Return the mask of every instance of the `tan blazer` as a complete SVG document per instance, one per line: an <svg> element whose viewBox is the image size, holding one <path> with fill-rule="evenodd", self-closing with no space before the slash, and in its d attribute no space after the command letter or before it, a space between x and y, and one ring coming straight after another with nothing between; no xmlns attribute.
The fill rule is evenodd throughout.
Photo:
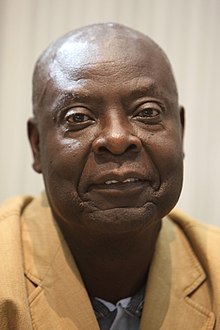
<svg viewBox="0 0 220 330"><path fill-rule="evenodd" d="M53 219L45 197L34 199L30 197L20 197L7 202L0 211L0 330L16 329L23 330L29 329L52 330L99 330L98 325L86 291L77 268L60 231ZM158 240L147 283L145 300L141 323L141 330L191 330L220 329L220 230L197 223L175 210L170 216L163 220L163 225Z"/></svg>

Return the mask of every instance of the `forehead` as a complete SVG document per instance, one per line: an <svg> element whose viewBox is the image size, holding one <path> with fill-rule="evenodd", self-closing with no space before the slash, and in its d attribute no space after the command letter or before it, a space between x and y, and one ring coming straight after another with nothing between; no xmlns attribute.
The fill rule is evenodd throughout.
<svg viewBox="0 0 220 330"><path fill-rule="evenodd" d="M58 48L54 57L49 63L47 70L48 79L46 79L45 87L46 95L53 97L58 94L63 94L68 91L73 91L83 87L92 90L101 88L106 84L109 89L116 87L121 91L123 86L127 89L137 87L143 90L144 84L162 89L164 93L174 93L175 86L171 70L159 48L153 45L142 38L131 38L123 36L116 36L113 38L102 38L98 41L91 37L87 39L67 40Z"/></svg>
<svg viewBox="0 0 220 330"><path fill-rule="evenodd" d="M157 47L149 42L147 42L142 38L136 38L136 39L127 37L115 36L116 37L102 38L98 40L92 40L94 38L78 40L70 39L63 43L56 53L48 68L50 75L54 76L58 68L67 74L75 74L86 67L87 70L89 66L100 65L100 71L104 64L106 68L110 69L114 65L129 65L139 67L144 67L150 71L155 71L155 69L160 67L162 72L164 67L166 67L166 61Z"/></svg>

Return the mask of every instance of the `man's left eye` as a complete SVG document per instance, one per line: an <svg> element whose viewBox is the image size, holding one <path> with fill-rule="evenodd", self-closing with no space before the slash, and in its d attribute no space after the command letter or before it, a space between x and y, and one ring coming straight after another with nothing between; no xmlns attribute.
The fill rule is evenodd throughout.
<svg viewBox="0 0 220 330"><path fill-rule="evenodd" d="M147 118L145 117L152 118L153 118L159 115L160 113L161 112L157 109L153 108L147 108L145 109L140 111L136 116L138 117L142 117Z"/></svg>
<svg viewBox="0 0 220 330"><path fill-rule="evenodd" d="M158 103L154 102L149 102L142 104L135 112L132 119L136 119L135 120L146 125L155 125L160 123L162 119L162 115L163 109Z"/></svg>

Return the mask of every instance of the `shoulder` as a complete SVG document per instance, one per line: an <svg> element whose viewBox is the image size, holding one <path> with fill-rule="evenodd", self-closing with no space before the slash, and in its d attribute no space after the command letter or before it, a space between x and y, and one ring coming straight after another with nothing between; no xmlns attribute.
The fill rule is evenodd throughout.
<svg viewBox="0 0 220 330"><path fill-rule="evenodd" d="M191 235L195 234L196 236L199 235L204 235L204 233L213 237L219 239L220 235L220 227L215 226L213 225L205 224L200 222L196 219L188 215L182 211L178 209L173 209L169 215L169 216L172 220L174 222L180 227L181 227L184 232L186 232L186 234Z"/></svg>
<svg viewBox="0 0 220 330"><path fill-rule="evenodd" d="M220 265L220 228L216 227L212 225L205 224L198 221L192 217L179 210L175 209L169 214L169 218L173 221L172 222L176 224L178 228L184 235L187 239L191 247L194 251L200 261L202 262L203 266L207 266L210 268L211 265L215 266Z"/></svg>
<svg viewBox="0 0 220 330"><path fill-rule="evenodd" d="M29 196L16 196L18 197L14 197L7 200L0 205L0 224L5 220L12 217L19 217L19 215L21 215L24 209L33 199L33 197Z"/></svg>

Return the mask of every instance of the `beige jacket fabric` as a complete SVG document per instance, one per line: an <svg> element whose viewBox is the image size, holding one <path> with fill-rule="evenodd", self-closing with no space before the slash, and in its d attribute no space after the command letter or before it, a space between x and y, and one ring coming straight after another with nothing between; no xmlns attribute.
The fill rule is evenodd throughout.
<svg viewBox="0 0 220 330"><path fill-rule="evenodd" d="M76 265L64 240L62 234L53 219L45 195L35 199L31 197L19 197L9 201L0 208L0 330L12 329L27 330L33 329L46 330L99 330L98 325L86 291ZM191 330L220 329L220 230L213 227L200 224L196 222L177 211L173 211L170 216L163 220L163 225L158 239L154 256L150 269L146 290L145 300L140 329L145 330Z"/></svg>

